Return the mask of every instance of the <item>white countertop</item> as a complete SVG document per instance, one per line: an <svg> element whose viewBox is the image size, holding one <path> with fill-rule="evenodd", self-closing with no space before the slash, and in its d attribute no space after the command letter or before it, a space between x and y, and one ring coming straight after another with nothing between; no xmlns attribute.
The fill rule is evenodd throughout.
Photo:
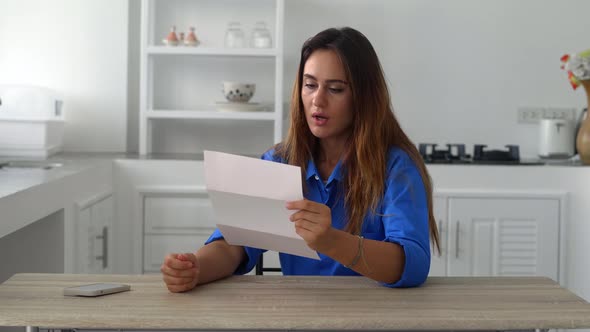
<svg viewBox="0 0 590 332"><path fill-rule="evenodd" d="M112 164L116 160L203 160L203 154L157 154L146 156L140 156L136 154L112 153L62 153L43 160L18 157L0 156L0 164L15 161L43 164L62 164L60 166L49 169L35 168L0 168L0 238L20 229L48 215L71 205L73 200L79 199L78 195L89 195L92 191L112 190ZM101 173L103 181L92 179Z"/></svg>
<svg viewBox="0 0 590 332"><path fill-rule="evenodd" d="M118 159L151 160L163 160L167 159L182 160L203 160L203 154L192 154L188 155L178 154L173 155L169 154L156 154L148 156L141 156L134 154L112 153L65 153L58 154L47 159L28 159L21 157L0 157L0 163L11 161L22 161L38 163L57 163L63 165L46 170L39 168L0 168L0 199L35 187L43 184L58 180L77 173L102 163L109 162Z"/></svg>
<svg viewBox="0 0 590 332"><path fill-rule="evenodd" d="M100 168L110 170L113 158L97 157L93 158L72 156L55 156L44 161L35 159L35 162L59 163L63 165L46 170L39 168L0 168L0 238L24 227L52 213L65 208L72 198L81 193L81 189L84 185L84 178L88 178ZM22 158L16 158L0 157L0 163L7 161L26 161Z"/></svg>
<svg viewBox="0 0 590 332"><path fill-rule="evenodd" d="M146 156L141 156L136 154L114 153L61 153L44 160L35 160L41 162L47 162L64 164L63 166L53 168L48 170L28 168L10 169L4 169L0 168L0 199L5 197L31 188L40 185L66 177L103 162L107 162L119 159L144 160L192 160L199 161L203 160L203 154L154 154ZM444 168L448 167L452 168L473 167L495 167L515 169L517 168L546 167L577 167L581 166L578 162L564 161L553 161L543 165L480 165L472 164L468 165L454 164L428 164L428 168ZM0 157L0 164L4 161L21 160L28 160L21 157Z"/></svg>
<svg viewBox="0 0 590 332"><path fill-rule="evenodd" d="M154 154L146 156L141 156L136 154L114 153L62 153L38 162L58 163L63 165L47 170L43 169L23 168L0 169L0 203L1 219L16 219L26 216L30 218L37 217L42 213L52 212L48 202L46 209L37 209L37 205L47 200L62 204L56 197L44 197L56 194L61 195L67 183L80 181L85 177L91 177L95 167L107 165L112 169L112 163L116 160L160 160L203 161L203 154ZM428 164L429 171L434 175L440 172L454 174L458 172L468 174L472 177L479 177L484 172L499 173L513 173L517 174L533 172L544 178L550 175L547 171L559 169L558 174L575 170L584 172L589 168L566 162L567 163L552 163L544 165L464 165ZM0 224L0 238L19 228L16 224L7 228L3 220ZM19 160L26 160L21 158L0 157L0 162ZM42 210L36 214L32 214L27 209ZM436 183L446 188L453 183L442 183ZM26 226L35 220L26 220L21 227ZM75 176L79 177L75 180L69 178ZM443 180L448 177L442 175ZM460 187L460 183L455 183Z"/></svg>

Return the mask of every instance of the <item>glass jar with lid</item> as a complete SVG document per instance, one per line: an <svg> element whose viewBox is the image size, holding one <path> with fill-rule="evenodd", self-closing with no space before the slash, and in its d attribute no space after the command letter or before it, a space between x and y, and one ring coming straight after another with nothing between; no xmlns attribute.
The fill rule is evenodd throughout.
<svg viewBox="0 0 590 332"><path fill-rule="evenodd" d="M260 21L256 22L255 26L252 32L252 36L250 42L250 46L254 48L272 48L272 41L271 34L267 27L265 22Z"/></svg>
<svg viewBox="0 0 590 332"><path fill-rule="evenodd" d="M245 34L242 28L240 22L229 22L228 27L226 31L224 45L225 43L225 47L232 48L241 48L246 46Z"/></svg>

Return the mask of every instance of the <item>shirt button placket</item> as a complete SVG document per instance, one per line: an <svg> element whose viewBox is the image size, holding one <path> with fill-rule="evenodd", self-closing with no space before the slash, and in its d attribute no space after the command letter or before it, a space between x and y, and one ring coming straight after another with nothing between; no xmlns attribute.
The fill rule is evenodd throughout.
<svg viewBox="0 0 590 332"><path fill-rule="evenodd" d="M314 177L317 182L318 180L318 186L320 189L320 193L322 200L322 201L325 205L326 203L329 198L329 196L325 187L322 181L320 181L320 177L316 174Z"/></svg>

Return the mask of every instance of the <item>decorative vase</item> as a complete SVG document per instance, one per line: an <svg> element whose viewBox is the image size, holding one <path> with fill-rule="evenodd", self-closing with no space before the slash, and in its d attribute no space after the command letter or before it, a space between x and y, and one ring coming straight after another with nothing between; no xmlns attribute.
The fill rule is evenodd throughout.
<svg viewBox="0 0 590 332"><path fill-rule="evenodd" d="M590 165L590 117L586 111L586 115L581 124L579 130L577 134L576 143L576 147L580 157L581 161L584 165ZM587 107L590 107L590 80L583 80L580 82L586 93L587 101Z"/></svg>
<svg viewBox="0 0 590 332"><path fill-rule="evenodd" d="M163 41L166 45L171 46L177 46L178 44L178 38L176 32L176 26L172 26L167 36Z"/></svg>
<svg viewBox="0 0 590 332"><path fill-rule="evenodd" d="M186 40L185 41L185 45L190 46L197 46L199 42L196 36L194 27L189 27L190 32L189 32Z"/></svg>

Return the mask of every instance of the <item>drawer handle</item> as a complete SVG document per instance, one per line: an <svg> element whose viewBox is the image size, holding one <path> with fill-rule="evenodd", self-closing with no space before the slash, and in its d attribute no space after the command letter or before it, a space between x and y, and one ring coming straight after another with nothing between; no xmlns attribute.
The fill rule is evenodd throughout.
<svg viewBox="0 0 590 332"><path fill-rule="evenodd" d="M102 239L103 244L102 249L102 255L100 256L95 256L96 260L102 260L102 269L106 269L108 265L108 229L105 225L102 230L102 235L100 235L96 236L96 239Z"/></svg>

